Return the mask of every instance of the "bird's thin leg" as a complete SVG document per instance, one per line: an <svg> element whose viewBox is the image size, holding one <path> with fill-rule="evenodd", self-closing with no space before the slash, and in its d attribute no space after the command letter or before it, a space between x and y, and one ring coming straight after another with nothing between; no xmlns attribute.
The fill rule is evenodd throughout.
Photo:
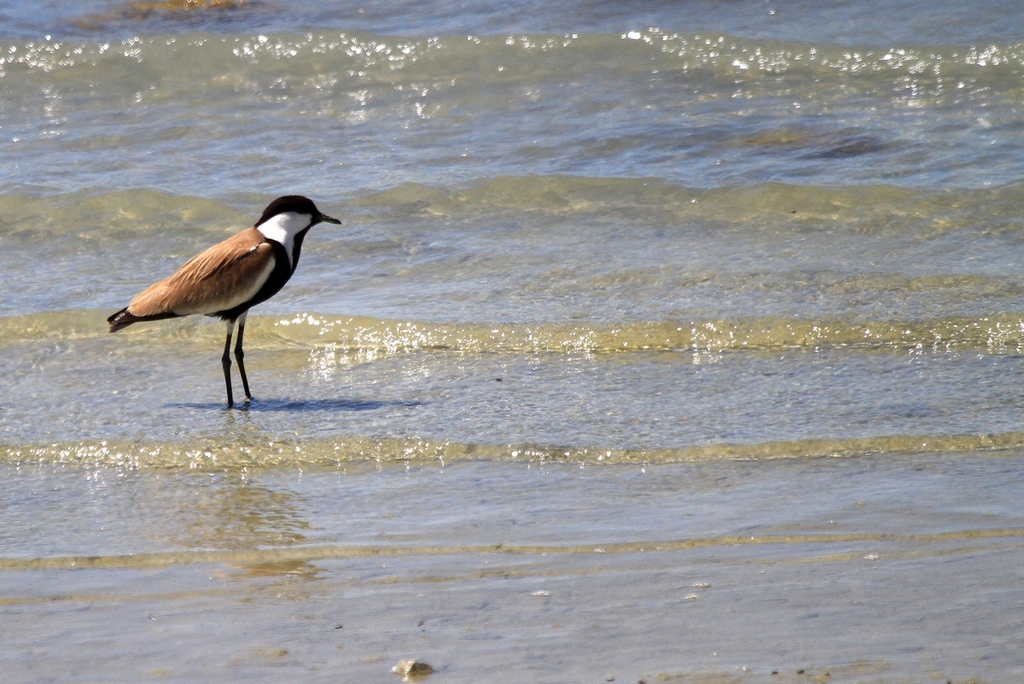
<svg viewBox="0 0 1024 684"><path fill-rule="evenodd" d="M233 408L233 397L230 373L231 362L230 355L231 343L233 330L235 323L234 319L226 321L227 329L226 340L222 362L225 380L227 395L227 408Z"/></svg>
<svg viewBox="0 0 1024 684"><path fill-rule="evenodd" d="M234 352L235 358L237 362L243 385L246 400L248 403L252 399L243 362L244 357L243 346L243 335L247 316L247 312L243 312L238 320L238 331L237 340Z"/></svg>

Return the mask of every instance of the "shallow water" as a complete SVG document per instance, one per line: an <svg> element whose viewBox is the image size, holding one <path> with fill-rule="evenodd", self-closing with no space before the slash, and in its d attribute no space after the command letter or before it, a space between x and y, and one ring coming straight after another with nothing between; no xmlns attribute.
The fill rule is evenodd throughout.
<svg viewBox="0 0 1024 684"><path fill-rule="evenodd" d="M431 681L485 681L506 670L524 681L822 681L1014 680L1024 669L1019 642L1022 428L1018 379L1024 339L1021 96L1024 15L1006 3L862 2L833 5L734 3L380 3L234 2L189 9L163 2L12 3L0 9L0 392L0 610L5 674L14 681L256 680L385 679L399 658L421 657L437 669ZM199 318L137 326L109 336L104 318L202 248L251 224L271 198L299 191L345 225L315 227L289 286L248 318L245 361L256 401L241 410L224 409L221 324Z"/></svg>
<svg viewBox="0 0 1024 684"><path fill-rule="evenodd" d="M156 676L173 681L381 680L399 657L418 657L436 668L436 681L481 681L497 676L536 681L794 681L886 682L979 677L991 682L1019 676L1021 581L1020 456L917 456L647 466L474 463L377 468L357 465L334 470L264 467L255 472L92 468L54 464L4 468L10 505L3 511L4 534L4 672L18 682L53 676L91 682ZM59 496L62 511L30 502Z"/></svg>

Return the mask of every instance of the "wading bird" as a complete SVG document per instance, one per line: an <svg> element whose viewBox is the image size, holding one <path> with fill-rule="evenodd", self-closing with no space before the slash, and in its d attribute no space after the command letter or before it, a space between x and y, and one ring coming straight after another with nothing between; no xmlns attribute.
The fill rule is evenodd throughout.
<svg viewBox="0 0 1024 684"><path fill-rule="evenodd" d="M230 348L236 321L238 330L234 353L242 381L247 403L252 400L243 362L243 335L248 310L276 294L293 275L298 262L303 241L310 227L322 222L337 224L342 222L320 212L312 201L302 196L283 196L271 202L255 225L203 251L188 261L171 276L152 285L134 297L128 306L107 318L112 333L134 323L198 314L221 318L227 324L227 336L222 361L229 408L233 406Z"/></svg>

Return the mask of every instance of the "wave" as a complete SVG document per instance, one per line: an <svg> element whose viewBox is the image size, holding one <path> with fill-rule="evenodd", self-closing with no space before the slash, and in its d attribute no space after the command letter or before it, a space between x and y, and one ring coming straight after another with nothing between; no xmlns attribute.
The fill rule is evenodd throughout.
<svg viewBox="0 0 1024 684"><path fill-rule="evenodd" d="M640 351L667 351L709 354L728 352L766 352L788 349L852 348L867 349L950 351L961 349L983 350L993 353L1020 353L1024 345L1024 317L1014 315L918 322L897 322L809 321L778 319L675 321L594 326L549 324L541 325L450 325L299 314L295 317L273 320L273 333L264 324L262 332L312 347L328 345L337 350L364 355L404 353L431 349L480 353L538 353L601 354Z"/></svg>
<svg viewBox="0 0 1024 684"><path fill-rule="evenodd" d="M402 183L386 189L352 193L345 197L319 198L355 223L406 218L411 215L469 221L480 218L524 215L626 217L646 225L684 227L694 223L728 224L747 231L764 230L803 232L833 230L875 235L925 232L928 236L972 228L988 235L1019 231L1018 212L1024 201L1024 183L994 188L942 190L876 185L831 186L772 182L704 188L675 184L658 178L621 178L555 174L493 177L449 184ZM62 193L14 191L0 192L0 209L6 220L0 232L0 241L35 245L61 235L111 244L127 239L161 235L171 225L176 235L202 236L209 228L241 227L268 197L249 194L232 198L232 203L144 188L111 191L93 188ZM843 132L828 141L788 139L783 145L818 147L843 143ZM763 139L747 141L749 145L775 144Z"/></svg>
<svg viewBox="0 0 1024 684"><path fill-rule="evenodd" d="M987 434L890 435L874 437L794 440L744 444L708 444L649 450L636 450L577 446L472 444L409 438L390 438L359 436L320 439L234 438L185 442L120 442L105 440L42 444L0 444L0 461L21 468L51 469L67 467L121 471L162 469L210 472L236 472L262 468L335 468L360 465L449 464L472 461L521 462L525 464L561 463L587 465L629 465L636 466L733 460L754 460L846 458L875 454L907 455L920 454L955 454L985 452L1019 454L1024 447L1024 431Z"/></svg>
<svg viewBox="0 0 1024 684"><path fill-rule="evenodd" d="M403 544L333 544L327 543L236 549L159 551L122 554L58 555L18 557L0 557L0 571L19 571L49 569L158 569L187 564L214 563L244 566L257 564L267 571L281 572L280 563L294 573L293 564L370 557L473 555L541 555L646 554L700 549L759 545L799 545L812 544L819 548L829 545L845 547L827 555L831 561L863 559L864 551L849 551L851 543L899 543L916 546L931 543L972 542L971 546L962 553L978 554L977 544L982 540L1006 540L1013 545L1024 535L1024 528L1003 527L905 534L882 532L758 534L586 543L507 544L503 543L445 546ZM35 596L7 597L0 599L0 605L11 606L45 602L49 603L88 600L77 594L41 597ZM886 551L886 558L920 557L920 550L899 551ZM476 572L475 577L497 576L508 578L508 568L499 568L488 572ZM392 577L380 581L394 582Z"/></svg>
<svg viewBox="0 0 1024 684"><path fill-rule="evenodd" d="M775 318L641 322L600 325L568 324L486 324L403 321L307 313L284 316L251 315L246 330L247 349L308 349L318 354L366 360L389 355L437 351L488 354L544 353L594 355L639 352L676 352L700 356L727 353L753 353L834 349L916 352L944 352L973 351L994 354L1019 354L1024 352L1024 314L995 314L986 316L915 321L806 320ZM68 341L107 338L107 310L76 310L33 314L0 318L0 347L50 340ZM204 325L204 319L193 317L157 326L134 326L118 335L144 337L149 345L175 345L190 339L213 343L222 339L222 326Z"/></svg>
<svg viewBox="0 0 1024 684"><path fill-rule="evenodd" d="M565 78L567 74L581 75L599 68L612 77L657 73L706 73L717 78L763 78L765 88L792 88L793 82L780 82L774 77L792 75L808 77L820 88L861 83L869 89L882 82L901 83L919 100L930 98L960 100L994 86L1009 91L1024 70L1024 42L970 47L939 46L864 48L747 38L715 32L695 35L652 28L615 33L517 34L505 35L388 36L348 32L286 33L232 35L201 33L133 36L119 40L0 40L0 78L30 72L105 72L125 75L127 67L145 65L148 77L158 84L158 94L192 91L198 78L209 88L235 88L247 82L261 82L268 88L286 74L291 92L337 90L340 75L395 84L395 75L405 73L430 78L420 85L422 94L433 89L452 90L464 84L512 84L524 79ZM134 85L87 81L78 87L107 89Z"/></svg>

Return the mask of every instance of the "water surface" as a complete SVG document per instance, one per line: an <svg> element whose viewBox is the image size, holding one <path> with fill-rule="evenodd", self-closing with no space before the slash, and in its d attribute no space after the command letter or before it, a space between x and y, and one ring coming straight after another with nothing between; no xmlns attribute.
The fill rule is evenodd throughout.
<svg viewBox="0 0 1024 684"><path fill-rule="evenodd" d="M432 681L486 681L505 671L524 681L1009 681L1022 676L1020 470L1024 437L1018 392L1024 331L1021 121L1024 15L1007 2L955 3L500 3L201 3L197 9L166 2L8 3L0 8L0 417L0 600L3 671L14 681L179 681L384 680L397 660L417 656L436 668ZM295 277L277 297L253 310L245 336L254 403L226 411L219 360L224 326L202 318L139 325L109 336L104 318L201 249L253 223L272 198L302 192L345 224L314 228Z"/></svg>

